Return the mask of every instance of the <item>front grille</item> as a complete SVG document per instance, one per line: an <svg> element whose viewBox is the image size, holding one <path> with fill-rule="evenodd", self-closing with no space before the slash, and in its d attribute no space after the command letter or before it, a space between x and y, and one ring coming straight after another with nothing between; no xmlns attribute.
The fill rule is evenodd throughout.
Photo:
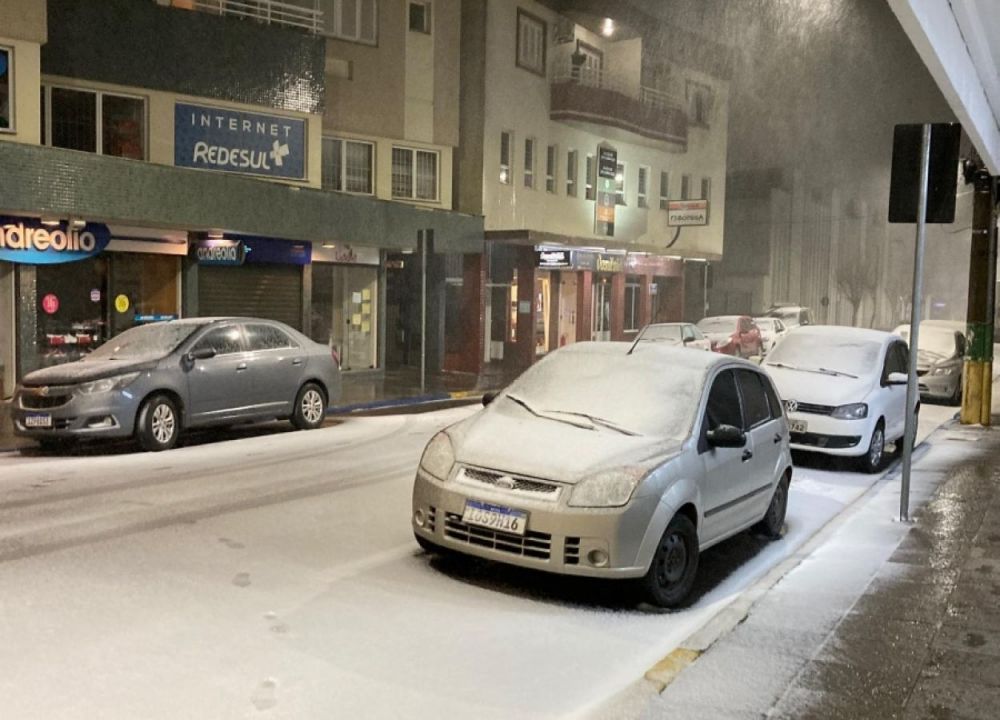
<svg viewBox="0 0 1000 720"><path fill-rule="evenodd" d="M790 442L794 444L831 449L845 449L857 446L861 440L861 436L845 436L827 435L805 432L807 433L790 432Z"/></svg>
<svg viewBox="0 0 1000 720"><path fill-rule="evenodd" d="M21 407L25 409L38 410L57 408L62 406L68 403L73 395L69 394L57 394L53 395L49 394L44 395L28 390L23 390L20 395L20 401Z"/></svg>
<svg viewBox="0 0 1000 720"><path fill-rule="evenodd" d="M567 565L578 565L580 560L580 537L565 537L564 558L564 563Z"/></svg>
<svg viewBox="0 0 1000 720"><path fill-rule="evenodd" d="M831 415L836 407L823 405L798 402L796 407L793 411L804 413L822 415ZM786 407L789 405L786 402Z"/></svg>
<svg viewBox="0 0 1000 720"><path fill-rule="evenodd" d="M493 488L518 493L526 493L549 497L546 499L555 499L558 493L559 486L551 483L520 476L509 475L496 471L465 467L462 471L462 477L466 480L478 484L487 485Z"/></svg>
<svg viewBox="0 0 1000 720"><path fill-rule="evenodd" d="M551 534L528 531L523 536L500 532L464 523L461 516L453 513L445 513L445 535L451 539L515 555L545 560L550 559L551 549Z"/></svg>

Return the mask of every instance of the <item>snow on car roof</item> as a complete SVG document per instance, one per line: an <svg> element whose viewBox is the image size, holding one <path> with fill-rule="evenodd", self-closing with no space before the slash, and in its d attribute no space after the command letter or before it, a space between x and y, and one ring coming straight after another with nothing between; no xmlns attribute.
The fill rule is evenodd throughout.
<svg viewBox="0 0 1000 720"><path fill-rule="evenodd" d="M694 370L707 370L725 363L737 363L756 369L756 365L751 362L716 353L708 353L698 350L657 343L639 343L629 352L634 344L629 342L584 341L565 346L558 350L562 353L605 355L629 355L646 360Z"/></svg>
<svg viewBox="0 0 1000 720"><path fill-rule="evenodd" d="M808 325L794 328L789 332L798 335L812 335L820 337L841 338L862 341L870 341L884 343L896 336L891 333L873 329L831 325Z"/></svg>

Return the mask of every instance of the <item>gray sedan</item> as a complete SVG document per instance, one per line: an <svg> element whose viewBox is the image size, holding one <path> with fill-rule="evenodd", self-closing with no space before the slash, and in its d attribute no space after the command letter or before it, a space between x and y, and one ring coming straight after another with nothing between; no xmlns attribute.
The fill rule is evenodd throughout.
<svg viewBox="0 0 1000 720"><path fill-rule="evenodd" d="M340 372L329 348L276 321L248 318L191 318L136 327L117 335L82 360L28 373L16 390L12 410L15 434L37 439L44 448L76 439L135 437L143 449L153 451L173 448L182 429L285 417L302 430L321 426L328 404L340 397Z"/></svg>
<svg viewBox="0 0 1000 720"><path fill-rule="evenodd" d="M478 413L436 434L427 445L416 473L412 505L412 527L418 543L428 551L454 551L511 564L564 574L636 580L651 603L667 607L682 604L694 583L700 552L751 526L772 538L781 536L792 470L788 430L781 403L769 378L749 361L654 343L581 343L562 347L533 366Z"/></svg>

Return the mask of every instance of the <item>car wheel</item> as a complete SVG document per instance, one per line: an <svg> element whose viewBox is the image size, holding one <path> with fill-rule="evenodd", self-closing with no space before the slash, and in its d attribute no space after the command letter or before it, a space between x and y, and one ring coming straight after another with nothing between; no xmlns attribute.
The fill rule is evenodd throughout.
<svg viewBox="0 0 1000 720"><path fill-rule="evenodd" d="M961 376L957 381L955 390L949 400L949 404L953 406L957 406L961 405L962 401L962 381Z"/></svg>
<svg viewBox="0 0 1000 720"><path fill-rule="evenodd" d="M167 395L158 394L151 397L143 403L136 421L136 434L140 447L146 451L160 451L169 449L175 446L180 432L180 421L176 405Z"/></svg>
<svg viewBox="0 0 1000 720"><path fill-rule="evenodd" d="M864 472L869 473L877 473L881 468L883 463L885 444L884 425L881 418L876 425L872 433L867 451L864 455L859 458L860 469Z"/></svg>
<svg viewBox="0 0 1000 720"><path fill-rule="evenodd" d="M326 398L320 387L314 383L306 383L300 389L296 397L291 421L294 427L301 430L318 428L323 423L326 413Z"/></svg>
<svg viewBox="0 0 1000 720"><path fill-rule="evenodd" d="M689 593L693 585L698 565L698 539L695 526L687 516L679 514L672 518L661 538L653 557L649 570L642 580L645 599L652 604L660 607L671 608L680 605Z"/></svg>
<svg viewBox="0 0 1000 720"><path fill-rule="evenodd" d="M764 518L754 526L754 530L770 539L777 539L781 537L781 532L783 528L786 514L789 486L789 478L786 474L779 482L775 490Z"/></svg>

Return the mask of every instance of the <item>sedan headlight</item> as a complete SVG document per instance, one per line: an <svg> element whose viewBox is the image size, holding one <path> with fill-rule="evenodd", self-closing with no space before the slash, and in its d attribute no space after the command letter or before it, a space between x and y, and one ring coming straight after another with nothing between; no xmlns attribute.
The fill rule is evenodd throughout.
<svg viewBox="0 0 1000 720"><path fill-rule="evenodd" d="M959 369L955 366L944 366L942 367L937 367L931 370L929 374L934 376L949 375L954 373Z"/></svg>
<svg viewBox="0 0 1000 720"><path fill-rule="evenodd" d="M427 473L440 480L447 480L455 461L455 456L451 441L447 433L442 431L435 435L429 442L425 449L420 461L420 467Z"/></svg>
<svg viewBox="0 0 1000 720"><path fill-rule="evenodd" d="M134 372L83 383L77 386L78 393L87 394L91 394L107 392L118 390L126 387L140 376L141 372Z"/></svg>
<svg viewBox="0 0 1000 720"><path fill-rule="evenodd" d="M647 472L646 468L638 467L634 468L619 468L602 472L585 478L574 486L567 505L574 507L620 507L627 504L636 488Z"/></svg>
<svg viewBox="0 0 1000 720"><path fill-rule="evenodd" d="M852 420L863 419L868 416L868 407L866 403L854 403L836 407L831 414L831 417L839 419Z"/></svg>

